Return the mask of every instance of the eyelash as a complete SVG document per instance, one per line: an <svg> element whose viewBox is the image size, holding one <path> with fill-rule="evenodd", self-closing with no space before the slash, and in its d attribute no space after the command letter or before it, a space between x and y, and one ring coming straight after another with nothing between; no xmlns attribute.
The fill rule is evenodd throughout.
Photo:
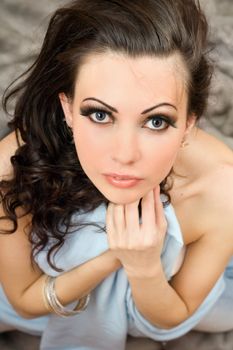
<svg viewBox="0 0 233 350"><path fill-rule="evenodd" d="M103 113L107 115L112 119L113 119L112 113L105 109L98 107L87 106L85 107L80 108L80 114L84 116L89 117L90 120L95 123L100 124L108 124L105 122L103 123L95 121L91 118L91 114L98 113Z"/></svg>
<svg viewBox="0 0 233 350"><path fill-rule="evenodd" d="M97 113L101 113L105 114L110 118L113 120L113 117L112 112L108 111L103 108L91 106L88 106L80 108L80 113L81 115L89 118L93 123L100 124L108 124L108 122L95 121L91 116L91 114ZM144 125L150 121L156 120L160 120L162 122L166 123L166 126L161 129L157 128L157 130L155 127L155 129L147 127L149 129L153 131L161 131L165 130L170 126L176 128L176 126L175 122L171 117L158 114L159 115L154 115L147 118L144 124Z"/></svg>

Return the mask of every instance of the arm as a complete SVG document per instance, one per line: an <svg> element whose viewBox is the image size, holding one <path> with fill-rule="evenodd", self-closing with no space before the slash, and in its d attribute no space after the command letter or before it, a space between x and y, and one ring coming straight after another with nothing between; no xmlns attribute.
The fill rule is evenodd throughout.
<svg viewBox="0 0 233 350"><path fill-rule="evenodd" d="M190 317L201 304L212 289L219 277L223 272L226 265L233 252L232 225L232 220L229 212L225 215L229 220L224 220L224 225L219 216L211 223L212 216L209 217L211 224L206 232L195 242L189 245L183 266L177 275L176 274L170 283L165 278L160 260L160 255L161 249L159 246L164 234L161 222L163 221L161 207L159 204L158 197L155 200L155 206L156 216L153 212L153 203L150 202L149 196L145 196L142 211L147 214L142 215L142 223L148 223L139 227L135 224L138 220L133 206L124 209L125 217L121 214L119 216L119 208L115 209L111 208L108 214L108 225L109 245L114 251L116 256L120 259L127 274L131 286L133 299L138 309L143 316L154 325L164 329L168 329L176 326ZM115 229L111 217L114 217L114 222L117 222ZM118 233L123 228L124 234ZM149 229L144 229L146 225ZM223 207L226 213L224 204Z"/></svg>
<svg viewBox="0 0 233 350"><path fill-rule="evenodd" d="M29 219L26 217L19 219L19 225L17 231L11 235L5 234L0 235L0 280L4 290L10 302L17 312L26 318L36 317L48 313L46 306L43 300L43 288L46 276L35 263L32 266L30 257L31 247L24 230L25 225ZM56 282L56 293L61 303L65 305L78 299L87 294L93 289L105 278L114 271L118 269L120 265L111 252L108 251L95 258L57 277ZM4 227L9 225L6 220Z"/></svg>
<svg viewBox="0 0 233 350"><path fill-rule="evenodd" d="M151 276L142 278L138 278L129 276L130 283L134 301L138 309L146 319L159 328L168 329L175 327L191 317L206 298L223 272L231 253L224 248L222 250L216 243L206 238L188 247L184 263L180 271L173 278L170 282L167 282L161 267L158 268L158 272ZM220 259L215 257L220 254ZM209 250L209 254L205 253Z"/></svg>
<svg viewBox="0 0 233 350"><path fill-rule="evenodd" d="M39 316L48 313L48 311L43 300L43 288L46 276L35 263L32 265L30 257L31 251L31 247L24 228L29 224L31 220L29 216L18 219L18 228L16 232L12 234L0 234L0 281L9 300L18 313L27 318ZM90 292L93 289L105 278L120 267L119 263L109 250L99 256L57 277L56 282L56 293L61 303L65 305L76 300ZM11 175L11 167L10 158L15 152L17 148L17 140L13 132L0 142L0 180L9 178ZM11 223L6 220L0 220L0 229L6 229L11 228ZM0 217L5 216L2 207L0 204Z"/></svg>

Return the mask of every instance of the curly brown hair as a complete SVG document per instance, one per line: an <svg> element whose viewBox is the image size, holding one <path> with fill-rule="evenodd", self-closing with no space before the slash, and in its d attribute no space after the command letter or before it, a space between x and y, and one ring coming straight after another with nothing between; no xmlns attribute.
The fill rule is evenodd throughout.
<svg viewBox="0 0 233 350"><path fill-rule="evenodd" d="M14 113L10 126L19 133L23 141L12 158L13 174L12 180L0 182L0 195L6 217L13 223L13 229L9 233L17 231L17 208L22 207L25 215L32 214L32 221L28 235L33 246L32 255L44 249L52 236L54 242L48 251L48 262L55 268L51 255L58 250L64 242L65 236L70 232L73 213L80 210L91 211L103 203L109 203L106 199L91 182L82 169L68 128L64 120L64 116L58 96L62 91L71 98L73 97L76 77L79 69L86 56L92 53L110 50L123 53L133 57L145 55L166 57L175 52L180 53L188 73L188 112L193 113L199 118L203 113L206 106L212 70L207 54L207 23L198 1L190 0L76 0L55 12L50 21L40 53L34 63L21 77L17 85L6 90L3 101L4 110L8 111L8 104L11 99L17 97ZM161 192L167 194L166 178L161 185Z"/></svg>

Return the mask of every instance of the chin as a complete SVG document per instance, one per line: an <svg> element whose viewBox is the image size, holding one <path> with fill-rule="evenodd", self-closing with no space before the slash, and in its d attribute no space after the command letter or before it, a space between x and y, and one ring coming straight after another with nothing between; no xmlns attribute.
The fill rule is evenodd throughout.
<svg viewBox="0 0 233 350"><path fill-rule="evenodd" d="M126 205L138 201L148 193L154 186L154 184L147 184L147 186L136 186L129 188L119 188L112 186L105 182L99 181L93 181L93 183L96 187L109 202L120 205Z"/></svg>
<svg viewBox="0 0 233 350"><path fill-rule="evenodd" d="M140 200L143 196L143 194L132 193L128 193L125 191L121 191L121 193L112 193L106 192L104 193L102 192L105 197L109 202L120 205L126 205Z"/></svg>

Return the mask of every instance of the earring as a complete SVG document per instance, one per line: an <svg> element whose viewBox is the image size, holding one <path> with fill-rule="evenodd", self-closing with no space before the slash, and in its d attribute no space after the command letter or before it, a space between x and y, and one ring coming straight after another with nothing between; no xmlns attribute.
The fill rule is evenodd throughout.
<svg viewBox="0 0 233 350"><path fill-rule="evenodd" d="M181 148L184 148L189 145L188 141L184 138L182 141L181 146Z"/></svg>

